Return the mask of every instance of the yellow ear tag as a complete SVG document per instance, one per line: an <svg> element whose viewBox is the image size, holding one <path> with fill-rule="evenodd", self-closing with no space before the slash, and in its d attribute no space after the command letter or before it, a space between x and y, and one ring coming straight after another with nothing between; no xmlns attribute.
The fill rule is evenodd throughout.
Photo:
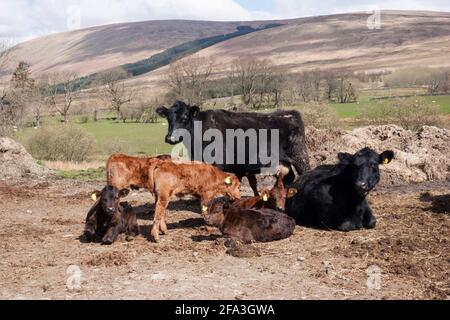
<svg viewBox="0 0 450 320"><path fill-rule="evenodd" d="M202 212L205 213L208 211L208 207L206 206L202 206Z"/></svg>
<svg viewBox="0 0 450 320"><path fill-rule="evenodd" d="M224 180L225 184L230 185L232 184L231 178L229 177L228 177Z"/></svg>
<svg viewBox="0 0 450 320"><path fill-rule="evenodd" d="M97 199L97 197L95 193L94 193L91 195L91 199L94 201L98 200Z"/></svg>
<svg viewBox="0 0 450 320"><path fill-rule="evenodd" d="M383 164L387 164L391 162L390 161L388 158L386 158L383 160Z"/></svg>
<svg viewBox="0 0 450 320"><path fill-rule="evenodd" d="M264 194L262 199L263 199L264 202L266 202L270 199L269 198L267 194Z"/></svg>

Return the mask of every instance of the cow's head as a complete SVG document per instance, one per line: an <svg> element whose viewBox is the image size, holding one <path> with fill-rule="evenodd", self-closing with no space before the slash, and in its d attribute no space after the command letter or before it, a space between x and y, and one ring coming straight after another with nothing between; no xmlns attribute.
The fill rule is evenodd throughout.
<svg viewBox="0 0 450 320"><path fill-rule="evenodd" d="M109 216L113 216L115 212L117 212L119 208L120 202L120 198L128 195L129 191L128 189L119 190L113 186L107 185L100 191L96 191L92 194L92 198L97 201L100 206L101 206L102 210L105 214Z"/></svg>
<svg viewBox="0 0 450 320"><path fill-rule="evenodd" d="M268 202L270 208L277 210L284 211L285 207L286 199L291 197L297 193L297 189L293 188L285 188L283 181L283 176L279 174L277 178L276 182L273 188L269 191L266 190L261 193L262 200Z"/></svg>
<svg viewBox="0 0 450 320"><path fill-rule="evenodd" d="M225 211L229 209L230 204L232 201L227 197L219 197L221 198L216 198L211 201L208 206L208 210L203 212L203 217L208 225L219 227L223 224L225 217Z"/></svg>
<svg viewBox="0 0 450 320"><path fill-rule="evenodd" d="M226 176L226 177L222 182L225 188L223 193L232 199L240 199L241 196L240 191L240 182L238 178L233 174L230 174Z"/></svg>
<svg viewBox="0 0 450 320"><path fill-rule="evenodd" d="M163 106L156 109L157 114L167 119L168 123L168 132L166 136L165 141L170 144L176 144L182 142L182 137L174 135L174 131L178 129L185 129L189 131L193 128L193 124L195 119L200 111L199 106L190 106L185 103L181 101L176 101L169 109Z"/></svg>
<svg viewBox="0 0 450 320"><path fill-rule="evenodd" d="M366 147L366 148L360 150L353 155L346 153L339 153L338 156L340 162L346 166L347 176L351 183L355 191L361 195L365 195L376 186L380 179L379 166L381 164L389 164L394 157L394 152L389 150L379 154L371 149Z"/></svg>

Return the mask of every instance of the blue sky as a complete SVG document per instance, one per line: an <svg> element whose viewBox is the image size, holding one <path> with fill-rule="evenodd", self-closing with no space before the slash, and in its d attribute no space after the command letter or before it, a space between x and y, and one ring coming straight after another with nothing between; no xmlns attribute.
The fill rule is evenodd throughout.
<svg viewBox="0 0 450 320"><path fill-rule="evenodd" d="M373 10L377 8L382 9L450 11L450 0L365 0L363 5L361 1L351 0L203 0L0 0L0 41L5 40L15 43L53 33L99 25L122 22L165 19L219 20L223 21L246 20L280 19L348 12Z"/></svg>

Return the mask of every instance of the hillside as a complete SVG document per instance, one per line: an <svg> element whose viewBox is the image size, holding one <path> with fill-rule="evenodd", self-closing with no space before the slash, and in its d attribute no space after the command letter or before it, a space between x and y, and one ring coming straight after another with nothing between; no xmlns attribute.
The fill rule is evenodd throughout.
<svg viewBox="0 0 450 320"><path fill-rule="evenodd" d="M201 51L197 55L205 57L213 57L216 61L218 66L224 69L233 59L246 57L257 58L266 58L290 72L297 72L307 69L320 68L324 69L339 68L344 68L357 71L363 71L393 69L408 66L450 67L450 13L382 11L381 16L381 30L370 30L367 26L368 13L345 14L299 19L290 24L246 35L217 44Z"/></svg>
<svg viewBox="0 0 450 320"><path fill-rule="evenodd" d="M24 59L30 62L34 74L51 71L74 70L83 76L91 75L103 70L124 64L135 76L130 82L154 88L159 87L161 78L171 57L178 57L191 54L214 58L219 69L218 74L227 68L233 59L245 57L265 58L282 67L288 72L296 72L319 67L323 69L344 68L356 71L387 70L408 66L422 66L439 67L450 66L450 13L403 11L382 11L381 16L381 30L370 30L367 26L368 13L354 13L275 21L235 22L181 21L151 21L110 25L52 35L23 43L13 48L14 61ZM252 32L238 33L243 26L253 28ZM275 27L257 31L255 30L273 24ZM138 66L140 72L134 72Z"/></svg>
<svg viewBox="0 0 450 320"><path fill-rule="evenodd" d="M238 27L247 26L253 28L258 28L263 24L271 23L270 21L238 22L220 22L198 21L167 20L163 21L149 21L108 25L74 31L55 34L35 39L19 44L12 49L12 61L4 73L9 74L13 71L14 64L23 59L30 63L35 74L47 72L67 70L75 71L82 76L90 74L113 67L142 60L167 49L191 41L236 32Z"/></svg>

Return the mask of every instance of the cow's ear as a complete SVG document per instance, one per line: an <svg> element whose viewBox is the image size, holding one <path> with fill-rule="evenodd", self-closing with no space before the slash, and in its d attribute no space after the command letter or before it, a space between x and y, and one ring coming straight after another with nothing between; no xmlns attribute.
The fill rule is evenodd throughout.
<svg viewBox="0 0 450 320"><path fill-rule="evenodd" d="M394 157L394 152L390 150L389 150L382 152L379 157L379 163L382 164L389 164L392 160Z"/></svg>
<svg viewBox="0 0 450 320"><path fill-rule="evenodd" d="M127 189L123 189L119 191L119 196L122 197L126 197L129 193L130 191Z"/></svg>
<svg viewBox="0 0 450 320"><path fill-rule="evenodd" d="M95 190L97 191L92 192L91 194L91 198L94 202L98 200L101 196L101 191Z"/></svg>
<svg viewBox="0 0 450 320"><path fill-rule="evenodd" d="M166 107L162 106L156 109L156 113L160 116L166 118L167 118L169 111Z"/></svg>
<svg viewBox="0 0 450 320"><path fill-rule="evenodd" d="M339 161L343 164L348 164L350 163L352 159L352 155L348 153L338 153L338 157Z"/></svg>
<svg viewBox="0 0 450 320"><path fill-rule="evenodd" d="M289 188L287 192L287 198L289 198L293 196L297 193L298 190L295 188Z"/></svg>
<svg viewBox="0 0 450 320"><path fill-rule="evenodd" d="M199 112L200 112L200 108L197 106L195 105L190 108L191 114L193 118L196 118Z"/></svg>

